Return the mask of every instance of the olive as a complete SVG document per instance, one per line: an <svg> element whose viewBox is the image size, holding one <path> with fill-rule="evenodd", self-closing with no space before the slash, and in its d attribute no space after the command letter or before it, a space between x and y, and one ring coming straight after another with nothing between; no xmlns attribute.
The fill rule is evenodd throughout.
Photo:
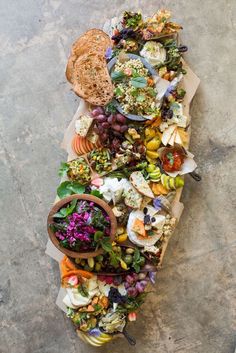
<svg viewBox="0 0 236 353"><path fill-rule="evenodd" d="M76 264L79 264L81 259L80 258L76 258L75 261Z"/></svg>
<svg viewBox="0 0 236 353"><path fill-rule="evenodd" d="M124 259L125 263L129 265L130 264L133 262L133 256L129 254L128 254L126 255L125 255Z"/></svg>
<svg viewBox="0 0 236 353"><path fill-rule="evenodd" d="M86 260L84 259L82 259L80 263L83 267L84 266L86 265Z"/></svg>
<svg viewBox="0 0 236 353"><path fill-rule="evenodd" d="M85 271L90 271L88 272L92 271L92 267L91 269L88 265L85 265L84 268Z"/></svg>
<svg viewBox="0 0 236 353"><path fill-rule="evenodd" d="M96 273L97 272L99 272L100 271L102 266L101 265L100 263L96 263L95 266Z"/></svg>
<svg viewBox="0 0 236 353"><path fill-rule="evenodd" d="M126 248L126 253L129 254L133 254L134 253L134 249L132 248Z"/></svg>
<svg viewBox="0 0 236 353"><path fill-rule="evenodd" d="M103 255L98 255L96 258L96 259L98 262L102 262L103 260Z"/></svg>

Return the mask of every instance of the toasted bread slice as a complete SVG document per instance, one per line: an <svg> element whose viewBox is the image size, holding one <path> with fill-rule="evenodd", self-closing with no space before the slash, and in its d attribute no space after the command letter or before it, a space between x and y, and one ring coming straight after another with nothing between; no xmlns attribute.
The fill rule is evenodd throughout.
<svg viewBox="0 0 236 353"><path fill-rule="evenodd" d="M76 41L72 46L71 54L76 56L78 57L87 53L91 51L100 53L104 55L106 51L107 48L112 46L112 42L110 38L106 33L99 29L90 29L81 36Z"/></svg>
<svg viewBox="0 0 236 353"><path fill-rule="evenodd" d="M94 53L88 53L77 59L74 66L73 87L74 92L78 95L83 98L90 103L94 105L99 105L104 106L112 99L113 95L113 87L109 73L107 69L106 63L104 58L100 54Z"/></svg>
<svg viewBox="0 0 236 353"><path fill-rule="evenodd" d="M104 57L107 48L112 46L112 41L106 33L99 29L90 29L77 39L72 46L71 53L70 57L69 57L66 69L66 77L69 82L73 84L74 82L75 64L78 58L86 54L92 53L96 53L100 54Z"/></svg>

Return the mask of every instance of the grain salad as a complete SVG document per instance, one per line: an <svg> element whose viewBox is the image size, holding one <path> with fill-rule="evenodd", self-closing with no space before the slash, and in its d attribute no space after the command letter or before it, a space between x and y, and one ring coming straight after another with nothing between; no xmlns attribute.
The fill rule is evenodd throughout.
<svg viewBox="0 0 236 353"><path fill-rule="evenodd" d="M114 91L115 96L125 113L129 114L133 114L143 116L155 116L158 112L157 102L156 98L157 92L155 86L155 82L153 78L145 67L140 59L130 59L124 62L117 60L112 76L115 88Z"/></svg>

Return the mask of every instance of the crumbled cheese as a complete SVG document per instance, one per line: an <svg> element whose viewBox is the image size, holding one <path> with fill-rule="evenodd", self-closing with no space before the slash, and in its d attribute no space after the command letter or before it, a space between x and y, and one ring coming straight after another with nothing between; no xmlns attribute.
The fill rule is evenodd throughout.
<svg viewBox="0 0 236 353"><path fill-rule="evenodd" d="M90 116L86 115L81 115L75 122L75 129L77 134L83 137L85 137L86 136L91 125L93 121L93 120Z"/></svg>

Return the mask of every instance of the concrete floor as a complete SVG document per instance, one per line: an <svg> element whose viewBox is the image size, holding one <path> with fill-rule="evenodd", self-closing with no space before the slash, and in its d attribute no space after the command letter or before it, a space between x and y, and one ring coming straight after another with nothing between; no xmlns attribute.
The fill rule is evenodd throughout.
<svg viewBox="0 0 236 353"><path fill-rule="evenodd" d="M97 351L78 340L69 321L55 305L59 283L58 268L56 263L44 254L47 237L45 225L47 213L53 201L58 183L57 171L59 164L67 155L59 148L63 133L78 106L78 98L71 92L64 75L65 66L71 43L88 27L101 27L107 17L116 15L127 8L131 8L130 1L118 0L89 1L71 0L0 0L0 46L1 107L0 111L1 145L1 213L0 232L1 236L0 281L0 353L91 353ZM188 178L183 197L185 209L176 233L172 239L156 284L156 292L151 295L139 316L139 320L130 329L131 333L137 336L138 345L131 349L124 340L117 341L101 349L102 353L123 353L127 351L148 353L233 353L236 345L236 279L235 168L236 143L235 139L236 53L235 47L236 23L236 2L232 0L216 0L140 1L132 0L132 10L142 9L148 14L152 14L159 6L171 9L184 28L183 41L191 49L185 57L202 82L192 105L193 127L191 149L196 157L203 180L200 184Z"/></svg>

